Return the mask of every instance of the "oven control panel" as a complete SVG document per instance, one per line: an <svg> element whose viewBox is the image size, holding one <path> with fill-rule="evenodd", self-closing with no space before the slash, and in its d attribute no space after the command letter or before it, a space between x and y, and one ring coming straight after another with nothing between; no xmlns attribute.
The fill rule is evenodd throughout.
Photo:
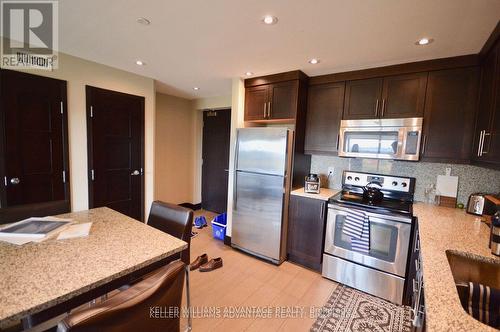
<svg viewBox="0 0 500 332"><path fill-rule="evenodd" d="M383 190L398 191L398 192L411 193L413 189L412 182L415 179L404 177L392 176L348 171L344 171L343 184L348 185L359 187L363 187L370 183L370 186L378 187Z"/></svg>

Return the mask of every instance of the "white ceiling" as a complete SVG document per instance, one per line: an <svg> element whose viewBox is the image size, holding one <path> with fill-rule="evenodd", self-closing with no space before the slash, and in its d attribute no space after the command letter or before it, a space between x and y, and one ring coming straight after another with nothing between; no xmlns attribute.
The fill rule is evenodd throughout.
<svg viewBox="0 0 500 332"><path fill-rule="evenodd" d="M60 51L73 55L156 79L158 91L188 98L196 98L231 94L231 78L243 76L246 71L261 75L299 69L310 76L427 59L478 53L500 18L500 0L218 0L61 0L60 5ZM279 17L278 24L270 26L262 24L260 20L266 13ZM424 47L413 45L421 36L434 38L435 42ZM137 17L146 17L153 22L146 27L135 22ZM308 64L307 60L313 56L322 60L318 65ZM134 63L139 58L148 64L141 68ZM192 86L200 86L200 91L193 91Z"/></svg>

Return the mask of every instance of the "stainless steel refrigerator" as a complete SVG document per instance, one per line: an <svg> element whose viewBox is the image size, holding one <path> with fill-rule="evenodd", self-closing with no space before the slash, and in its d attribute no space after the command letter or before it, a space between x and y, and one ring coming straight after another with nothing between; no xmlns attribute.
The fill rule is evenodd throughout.
<svg viewBox="0 0 500 332"><path fill-rule="evenodd" d="M283 262L286 257L286 238L288 215L288 201L291 184L293 149L293 131L286 128L238 128L237 137L233 202L232 229L231 243L234 247L277 264Z"/></svg>

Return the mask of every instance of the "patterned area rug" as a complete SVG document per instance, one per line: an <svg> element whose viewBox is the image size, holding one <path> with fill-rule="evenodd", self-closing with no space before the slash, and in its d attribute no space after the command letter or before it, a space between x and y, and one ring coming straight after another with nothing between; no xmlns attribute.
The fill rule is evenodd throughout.
<svg viewBox="0 0 500 332"><path fill-rule="evenodd" d="M329 300L322 309L320 314L316 321L312 326L311 331L345 332L350 331L410 332L411 328L410 311L408 307L396 305L381 299L356 290L343 285L339 285L332 294Z"/></svg>

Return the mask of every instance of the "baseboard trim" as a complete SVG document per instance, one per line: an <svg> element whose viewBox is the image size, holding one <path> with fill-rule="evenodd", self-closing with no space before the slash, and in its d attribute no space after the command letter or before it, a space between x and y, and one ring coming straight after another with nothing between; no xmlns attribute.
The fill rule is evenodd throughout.
<svg viewBox="0 0 500 332"><path fill-rule="evenodd" d="M194 210L200 210L201 208L201 203L196 204L188 203L182 203L178 205L180 206Z"/></svg>
<svg viewBox="0 0 500 332"><path fill-rule="evenodd" d="M224 240L224 244L230 246L231 244L231 237L226 235L225 234Z"/></svg>

